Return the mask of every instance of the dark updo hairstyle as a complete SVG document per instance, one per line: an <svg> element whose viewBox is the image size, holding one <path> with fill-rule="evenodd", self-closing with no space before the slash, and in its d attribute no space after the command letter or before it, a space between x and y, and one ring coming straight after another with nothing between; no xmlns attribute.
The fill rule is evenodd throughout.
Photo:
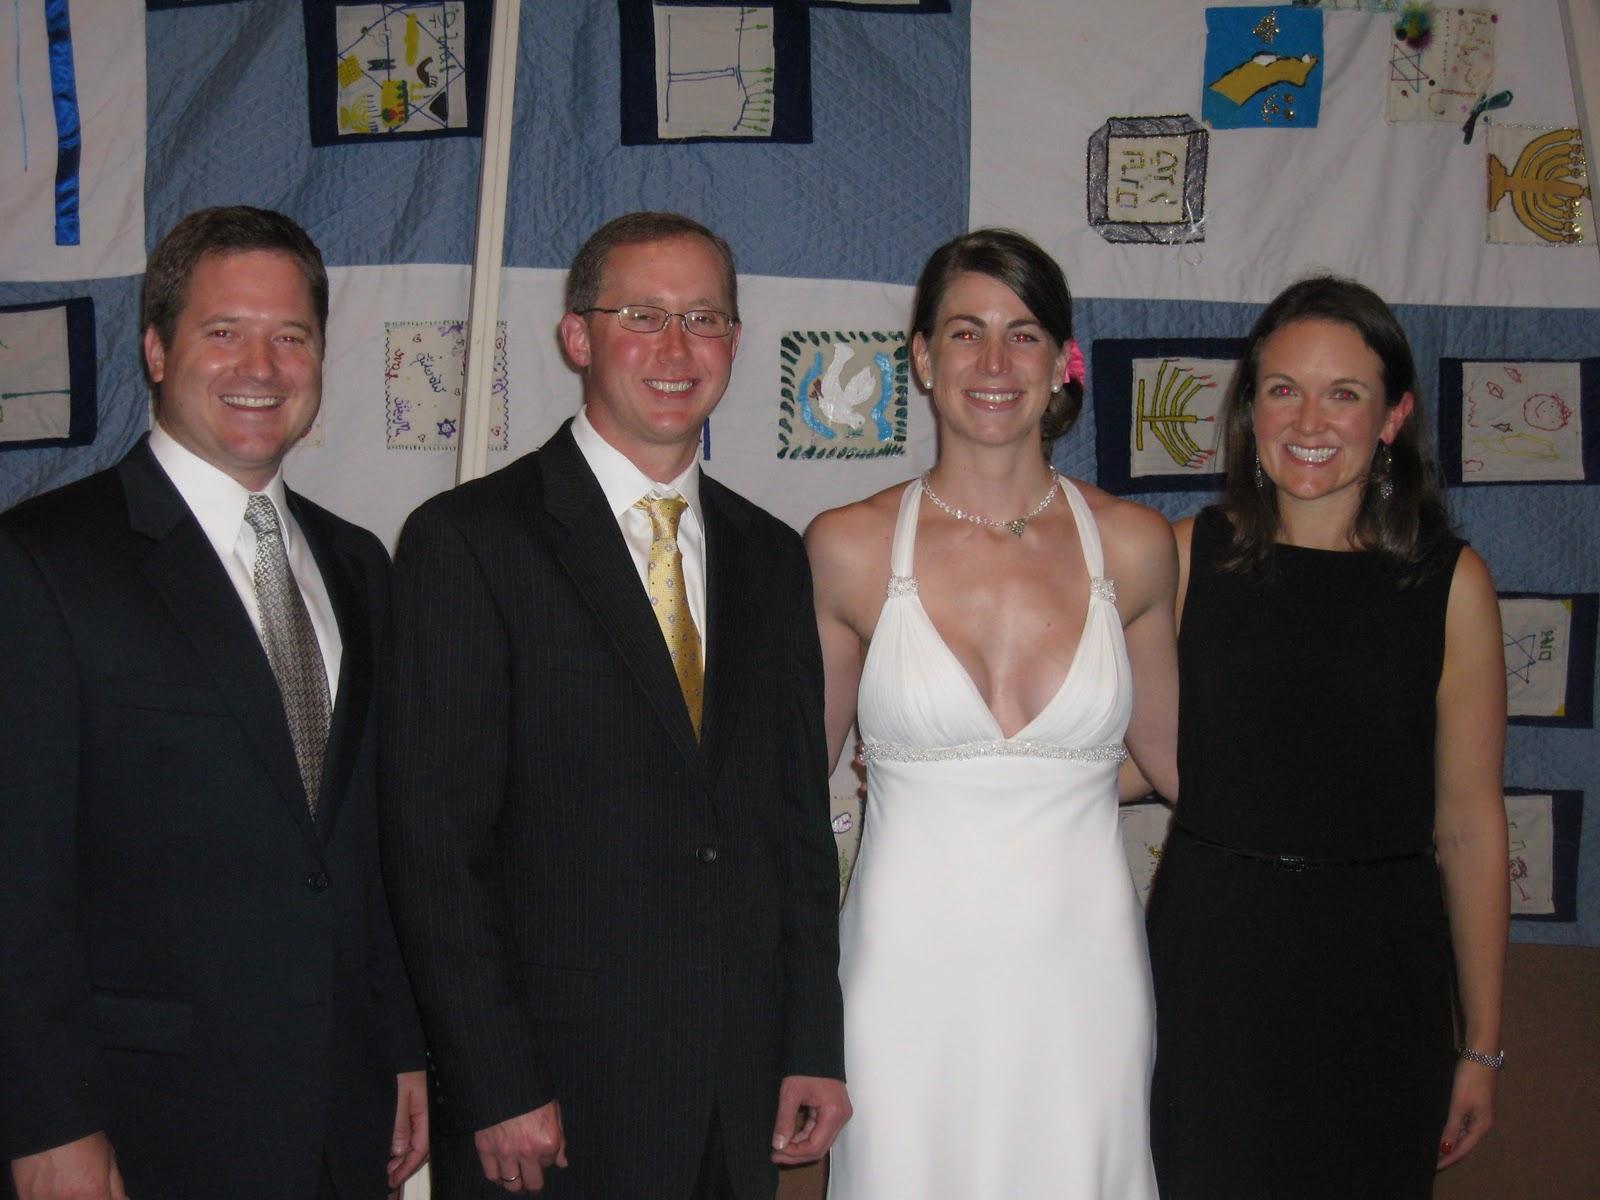
<svg viewBox="0 0 1600 1200"><path fill-rule="evenodd" d="M970 272L988 276L1006 285L1023 303L1060 348L1072 338L1071 295L1062 270L1054 260L1030 239L1010 229L984 228L958 236L933 251L917 283L911 330L931 343L937 311L951 282L959 275ZM1080 382L1068 380L1060 392L1052 394L1041 422L1042 449L1048 459L1053 441L1069 431L1081 411L1084 391Z"/></svg>
<svg viewBox="0 0 1600 1200"><path fill-rule="evenodd" d="M1363 482L1360 503L1351 532L1354 545L1376 553L1405 585L1425 577L1430 556L1452 536L1432 449L1426 437L1416 369L1407 338L1389 306L1371 290L1351 279L1318 275L1293 284L1269 303L1252 328L1223 404L1226 471L1221 503L1233 520L1233 541L1221 564L1226 569L1249 572L1263 567L1281 529L1276 488L1256 484L1257 447L1252 421L1262 343L1276 331L1298 320L1330 320L1353 328L1380 361L1386 407L1396 406L1408 391L1417 399L1390 446L1387 476L1394 490L1387 500L1379 495L1380 472L1370 469Z"/></svg>

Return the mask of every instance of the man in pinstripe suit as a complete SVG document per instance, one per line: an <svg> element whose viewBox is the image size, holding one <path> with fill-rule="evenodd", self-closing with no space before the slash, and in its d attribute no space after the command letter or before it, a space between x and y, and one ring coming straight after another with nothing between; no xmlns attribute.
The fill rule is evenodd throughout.
<svg viewBox="0 0 1600 1200"><path fill-rule="evenodd" d="M834 853L828 824L820 667L807 565L796 533L699 472L700 429L726 389L739 337L734 269L728 245L700 224L672 214L637 213L608 222L583 245L569 273L560 342L583 381L584 409L535 454L424 504L405 525L396 560L394 660L386 702L384 837L395 915L432 1046L437 1124L435 1187L442 1198L528 1192L591 1198L772 1197L776 1164L820 1158L849 1114L842 1069ZM645 580L664 541L703 656L670 653ZM639 505L662 499L683 515L670 536Z"/></svg>

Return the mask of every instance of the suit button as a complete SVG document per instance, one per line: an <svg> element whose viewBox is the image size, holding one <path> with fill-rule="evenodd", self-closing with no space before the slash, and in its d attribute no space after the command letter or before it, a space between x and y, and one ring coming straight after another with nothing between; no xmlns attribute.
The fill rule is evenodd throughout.
<svg viewBox="0 0 1600 1200"><path fill-rule="evenodd" d="M718 857L718 851L714 846L706 845L696 849L695 856L700 863L709 864L715 862Z"/></svg>
<svg viewBox="0 0 1600 1200"><path fill-rule="evenodd" d="M329 885L328 875L322 871L317 871L307 875L306 882L309 889L316 894L320 894L326 891Z"/></svg>

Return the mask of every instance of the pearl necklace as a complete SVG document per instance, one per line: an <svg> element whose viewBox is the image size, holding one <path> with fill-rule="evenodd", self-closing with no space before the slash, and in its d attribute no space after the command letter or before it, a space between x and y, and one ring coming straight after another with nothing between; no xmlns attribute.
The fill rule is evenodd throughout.
<svg viewBox="0 0 1600 1200"><path fill-rule="evenodd" d="M1049 507L1058 491L1058 477L1052 471L1050 488L1041 500L1028 512L1017 518L1007 521L1000 521L954 507L939 497L929 486L929 473L924 474L921 480L923 492L935 507L955 519L964 520L983 527L1007 530L1020 540L1027 525Z"/></svg>

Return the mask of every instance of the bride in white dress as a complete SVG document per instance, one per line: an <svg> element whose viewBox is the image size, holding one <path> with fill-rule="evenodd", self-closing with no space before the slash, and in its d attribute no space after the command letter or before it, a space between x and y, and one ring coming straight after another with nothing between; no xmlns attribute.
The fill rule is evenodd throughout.
<svg viewBox="0 0 1600 1200"><path fill-rule="evenodd" d="M808 532L825 664L830 752L837 759L852 721L859 722L869 779L862 845L841 920L847 1075L854 1116L833 1148L829 1200L1155 1200L1147 1130L1154 1020L1143 921L1117 831L1118 768L1127 750L1158 789L1175 791L1176 660L1172 614L1177 565L1171 530L1157 513L1053 474L1046 455L1080 409L1082 361L1071 338L1070 295L1058 266L1033 243L1011 231L977 230L936 250L917 285L912 358L937 415L940 455L929 475L818 517Z"/></svg>

